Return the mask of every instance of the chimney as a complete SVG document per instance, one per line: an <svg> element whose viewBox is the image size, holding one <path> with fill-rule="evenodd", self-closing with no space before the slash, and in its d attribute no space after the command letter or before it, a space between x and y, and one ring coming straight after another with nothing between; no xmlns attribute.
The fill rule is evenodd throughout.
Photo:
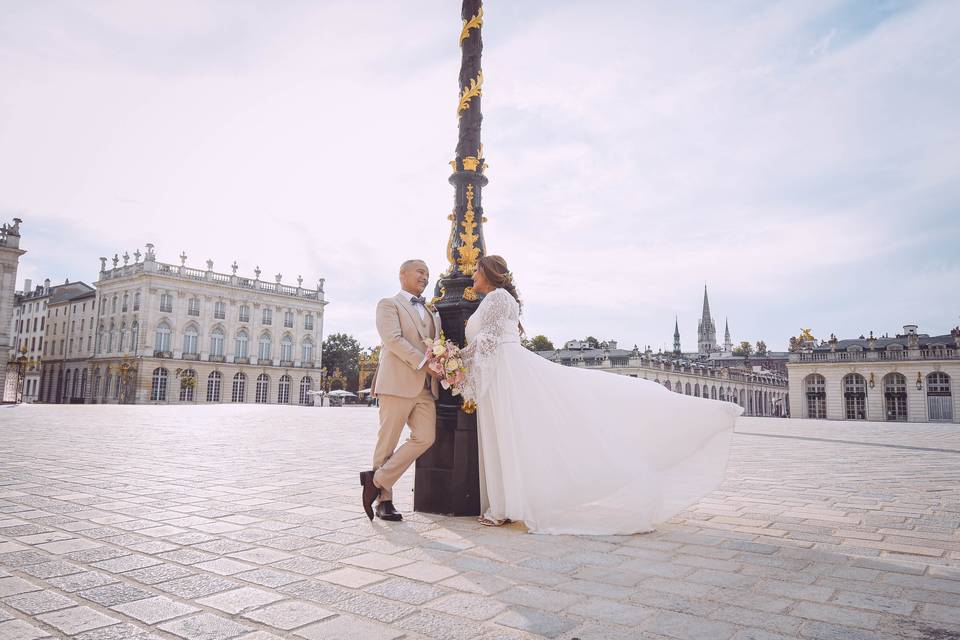
<svg viewBox="0 0 960 640"><path fill-rule="evenodd" d="M44 281L44 286L43 291L44 295L49 294L50 284L50 280L51 279L47 278Z"/></svg>
<svg viewBox="0 0 960 640"><path fill-rule="evenodd" d="M24 283L23 292L25 295L29 295L31 293L32 281L31 279L25 279Z"/></svg>

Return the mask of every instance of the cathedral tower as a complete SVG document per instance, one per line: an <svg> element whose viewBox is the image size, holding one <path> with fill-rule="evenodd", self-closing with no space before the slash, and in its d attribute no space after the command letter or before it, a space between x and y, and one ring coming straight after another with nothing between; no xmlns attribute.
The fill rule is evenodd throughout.
<svg viewBox="0 0 960 640"><path fill-rule="evenodd" d="M716 338L716 331L714 323L710 314L709 304L706 285L704 286L704 293L702 315L698 325L698 353L705 354L713 352L718 350Z"/></svg>
<svg viewBox="0 0 960 640"><path fill-rule="evenodd" d="M674 336L673 351L675 356L680 356L682 352L681 353L680 337L677 318L675 316L675 327Z"/></svg>

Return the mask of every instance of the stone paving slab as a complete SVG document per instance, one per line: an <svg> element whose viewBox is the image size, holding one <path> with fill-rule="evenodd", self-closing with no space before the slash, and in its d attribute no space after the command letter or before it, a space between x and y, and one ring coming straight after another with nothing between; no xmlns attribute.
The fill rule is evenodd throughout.
<svg viewBox="0 0 960 640"><path fill-rule="evenodd" d="M960 638L960 432L955 425L888 424L740 418L725 484L652 534L632 536L533 536L518 525L490 530L471 520L412 513L412 472L395 489L395 502L406 515L402 523L369 522L358 507L357 471L368 464L377 426L375 410L233 405L212 406L0 406L0 639L71 638L78 640L246 640L344 638L529 640L533 638L718 640Z"/></svg>

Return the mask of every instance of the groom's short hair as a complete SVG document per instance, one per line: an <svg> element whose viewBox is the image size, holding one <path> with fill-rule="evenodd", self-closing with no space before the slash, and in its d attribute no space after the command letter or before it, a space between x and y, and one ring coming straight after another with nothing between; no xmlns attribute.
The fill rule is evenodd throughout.
<svg viewBox="0 0 960 640"><path fill-rule="evenodd" d="M412 268L418 264L422 264L425 266L427 266L425 261L420 259L410 259L403 262L400 267L400 272L402 272Z"/></svg>

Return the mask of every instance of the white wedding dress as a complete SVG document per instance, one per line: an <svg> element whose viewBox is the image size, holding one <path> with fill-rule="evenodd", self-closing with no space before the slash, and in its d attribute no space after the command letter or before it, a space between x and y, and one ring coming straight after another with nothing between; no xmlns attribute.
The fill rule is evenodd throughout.
<svg viewBox="0 0 960 640"><path fill-rule="evenodd" d="M521 346L518 328L519 306L507 290L497 289L488 294L466 324L467 347L463 351L468 372L464 396L477 402L482 512L491 519L522 521L532 533L608 535L647 532L717 487L724 476L734 422L743 410L736 404L677 394L652 381L554 364Z"/></svg>

